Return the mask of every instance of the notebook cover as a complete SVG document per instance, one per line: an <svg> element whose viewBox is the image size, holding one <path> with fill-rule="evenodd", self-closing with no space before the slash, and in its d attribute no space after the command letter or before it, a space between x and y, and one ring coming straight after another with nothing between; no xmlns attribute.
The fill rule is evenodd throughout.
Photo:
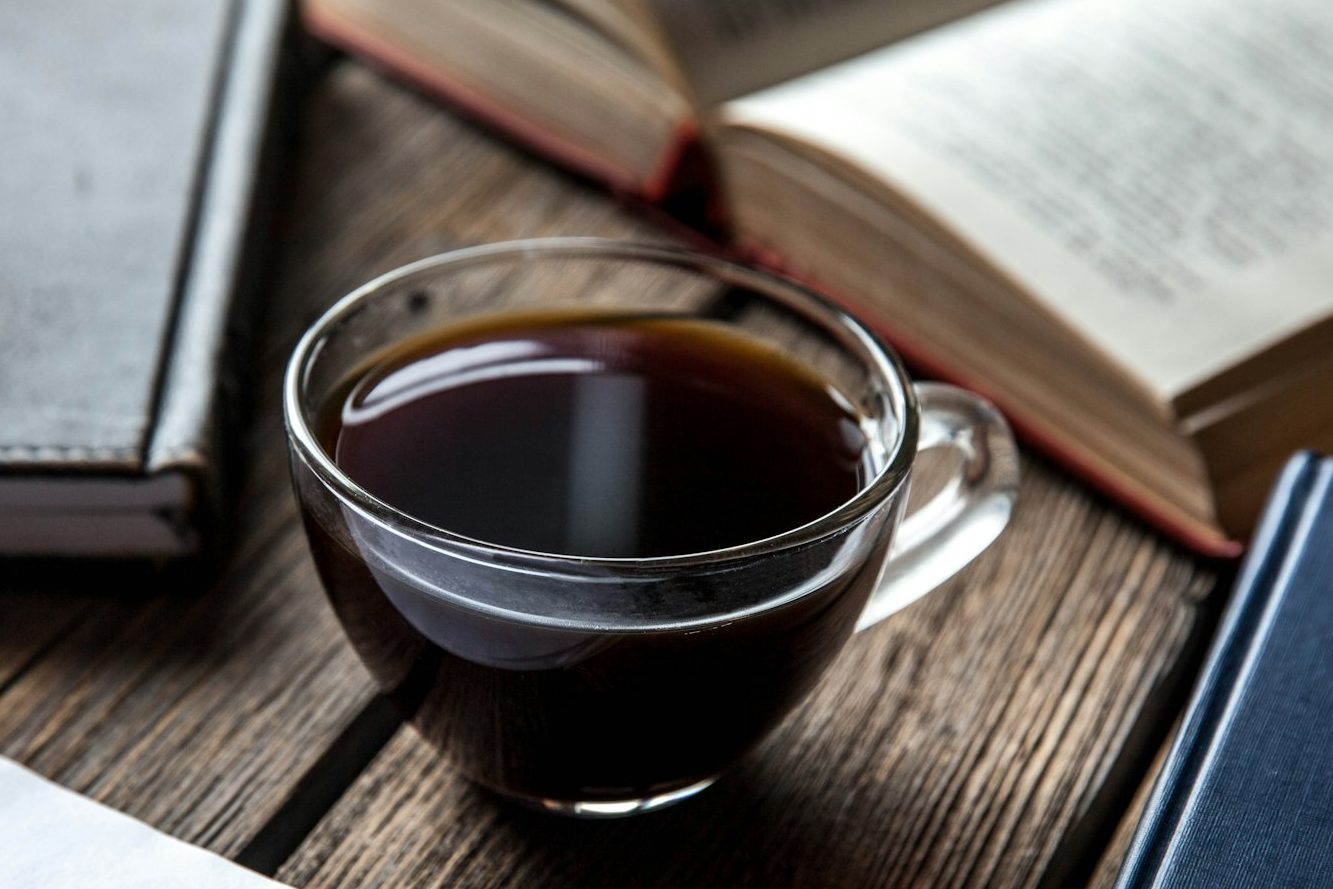
<svg viewBox="0 0 1333 889"><path fill-rule="evenodd" d="M219 419L234 305L250 235L248 226L288 12L281 0L186 3L164 0L109 4L94 0L67 0L51 4L0 4L0 201L7 211L0 215L0 554L174 555L196 551L215 506Z"/></svg>
<svg viewBox="0 0 1333 889"><path fill-rule="evenodd" d="M1333 460L1306 453L1292 458L1274 489L1182 725L1155 786L1116 885L1117 889L1232 887L1333 887Z"/></svg>

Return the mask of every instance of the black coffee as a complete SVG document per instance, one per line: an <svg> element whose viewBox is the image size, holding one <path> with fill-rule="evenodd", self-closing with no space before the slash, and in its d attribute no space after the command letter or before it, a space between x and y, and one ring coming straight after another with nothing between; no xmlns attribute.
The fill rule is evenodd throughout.
<svg viewBox="0 0 1333 889"><path fill-rule="evenodd" d="M619 557L693 553L761 539L806 524L853 496L862 481L865 444L854 418L817 375L761 344L706 321L589 317L534 317L424 338L381 357L348 382L323 409L322 438L347 474L381 499L428 523L480 540L543 552ZM326 590L361 657L419 730L476 780L511 793L554 800L624 800L669 792L715 775L748 749L805 694L853 629L887 544L882 510L851 531L711 573L667 572L631 583L551 580L442 557L400 566L376 555L372 524L352 513L317 514L307 499L306 525ZM688 623L690 614L741 613L736 619ZM790 601L744 615L743 608L790 593Z"/></svg>
<svg viewBox="0 0 1333 889"><path fill-rule="evenodd" d="M357 382L328 423L337 461L347 474L380 499L428 523L482 541L544 552L589 556L638 557L694 553L757 540L801 526L853 497L859 486L865 445L857 423L818 376L761 342L732 332L721 324L678 319L554 317L499 324L418 341L385 358Z"/></svg>

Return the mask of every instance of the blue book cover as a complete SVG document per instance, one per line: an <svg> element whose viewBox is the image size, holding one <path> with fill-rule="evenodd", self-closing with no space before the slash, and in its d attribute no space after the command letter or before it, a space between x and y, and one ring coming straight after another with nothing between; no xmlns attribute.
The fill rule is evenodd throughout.
<svg viewBox="0 0 1333 889"><path fill-rule="evenodd" d="M1333 459L1301 454L1291 459L1272 494L1182 725L1166 761L1117 882L1117 889L1268 887L1333 887Z"/></svg>

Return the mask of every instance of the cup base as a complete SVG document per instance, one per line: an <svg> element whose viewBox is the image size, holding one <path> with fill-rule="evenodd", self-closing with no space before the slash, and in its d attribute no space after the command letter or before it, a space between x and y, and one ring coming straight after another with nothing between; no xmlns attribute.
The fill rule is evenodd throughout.
<svg viewBox="0 0 1333 889"><path fill-rule="evenodd" d="M533 797L501 792L508 798L531 808L577 818L590 819L608 819L624 817L656 811L692 797L709 787L718 779L715 775L681 788L650 796L616 800L581 801Z"/></svg>

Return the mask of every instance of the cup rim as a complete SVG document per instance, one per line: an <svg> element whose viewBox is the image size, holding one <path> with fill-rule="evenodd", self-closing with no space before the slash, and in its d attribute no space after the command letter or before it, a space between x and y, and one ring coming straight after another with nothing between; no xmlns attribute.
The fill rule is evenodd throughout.
<svg viewBox="0 0 1333 889"><path fill-rule="evenodd" d="M452 250L407 263L374 277L338 300L305 330L289 357L283 380L283 413L288 440L296 454L339 499L369 519L417 543L448 553L492 561L498 559L521 566L607 572L621 574L712 565L802 546L848 529L893 495L906 478L916 451L919 426L919 407L914 388L898 356L859 319L810 288L787 277L694 249L597 237L546 237L495 242ZM815 519L769 537L705 551L642 557L585 556L525 549L472 538L422 520L374 496L345 474L323 447L307 422L302 389L325 338L345 316L395 282L425 272L491 260L523 257L605 259L670 265L747 283L802 310L812 309L824 327L842 330L871 357L875 374L885 383L893 410L899 418L897 437L881 470L849 499Z"/></svg>

